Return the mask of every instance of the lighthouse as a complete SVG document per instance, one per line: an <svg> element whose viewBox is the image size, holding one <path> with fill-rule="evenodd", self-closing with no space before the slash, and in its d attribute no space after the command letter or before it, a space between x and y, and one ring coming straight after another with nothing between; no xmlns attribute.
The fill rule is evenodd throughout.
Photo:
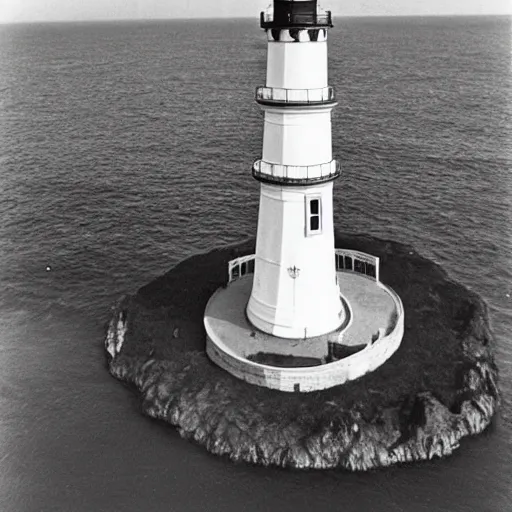
<svg viewBox="0 0 512 512"><path fill-rule="evenodd" d="M261 184L253 287L247 309L247 317L254 326L263 331L284 338L302 338L321 335L334 330L344 322L345 314L336 277L333 218L333 183L340 173L338 162L332 157L331 128L331 112L336 104L334 90L328 84L327 33L332 24L331 13L320 9L316 0L274 0L273 7L261 14L261 27L265 30L268 42L266 80L265 86L256 88L256 100L264 113L263 156L253 164L252 174Z"/></svg>
<svg viewBox="0 0 512 512"><path fill-rule="evenodd" d="M334 90L328 83L327 34L332 25L331 13L320 8L315 0L276 0L260 17L260 23L267 36L266 84L256 88L256 100L263 113L263 144L261 157L252 164L252 175L260 184L257 234L254 253L240 255L227 262L226 277L210 298L205 309L206 352L211 361L230 374L251 384L288 392L307 392L329 388L360 377L382 365L400 346L404 330L404 311L399 295L380 281L380 258L353 248L335 247L333 219L333 184L340 174L340 166L332 154L331 113L336 104Z"/></svg>

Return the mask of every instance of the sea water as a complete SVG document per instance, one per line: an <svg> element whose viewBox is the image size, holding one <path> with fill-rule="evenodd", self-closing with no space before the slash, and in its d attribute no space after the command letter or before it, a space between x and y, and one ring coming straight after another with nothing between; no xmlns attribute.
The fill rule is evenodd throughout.
<svg viewBox="0 0 512 512"><path fill-rule="evenodd" d="M0 26L0 510L7 512L58 511L303 511L512 511L512 452L511 243L512 179L510 17L337 19L329 37L329 83L336 87L339 104L333 114L333 148L344 169L334 191L335 223L339 230L368 233L410 244L487 300L496 337L504 404L495 422L482 436L465 441L452 458L365 473L285 471L230 463L179 437L172 427L142 416L135 394L108 375L102 343L111 305L123 294L131 293L187 256L256 235L258 183L250 177L251 163L261 156L263 119L254 99L254 88L265 83L266 39L254 20L146 22L23 25Z"/></svg>

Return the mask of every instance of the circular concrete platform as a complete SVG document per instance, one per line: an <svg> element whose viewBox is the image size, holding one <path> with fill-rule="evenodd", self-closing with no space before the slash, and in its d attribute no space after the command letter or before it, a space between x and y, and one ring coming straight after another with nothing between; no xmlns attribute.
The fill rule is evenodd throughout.
<svg viewBox="0 0 512 512"><path fill-rule="evenodd" d="M280 338L258 330L248 320L245 311L251 292L253 275L248 274L232 282L225 288L219 288L210 299L205 311L204 322L207 335L207 354L216 364L237 377L250 383L283 391L311 391L328 388L359 377L383 364L397 350L403 335L404 312L400 299L392 290L376 280L355 272L342 271L337 273L340 292L346 311L346 319L340 328L330 333L320 336L297 339Z"/></svg>

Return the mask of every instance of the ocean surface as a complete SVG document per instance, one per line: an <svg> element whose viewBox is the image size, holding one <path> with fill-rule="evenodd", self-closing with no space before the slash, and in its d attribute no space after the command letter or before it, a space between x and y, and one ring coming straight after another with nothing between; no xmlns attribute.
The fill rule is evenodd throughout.
<svg viewBox="0 0 512 512"><path fill-rule="evenodd" d="M173 428L142 416L136 397L107 373L103 346L104 326L113 303L123 294L132 292L190 255L256 235L258 183L250 177L251 163L261 155L263 119L253 99L255 87L265 82L266 39L254 20L144 22L20 25L0 26L0 511L5 512L66 511L381 511L512 512L512 264L512 82L510 65L511 21L506 17L337 19L329 36L330 84L336 86L339 104L333 115L333 147L343 166L343 177L335 183L335 224L341 230L367 233L412 244L420 253L442 264L449 274L482 295L488 303L495 332L504 403L495 423L482 436L466 440L452 458L365 473L284 471L229 463L180 438Z"/></svg>

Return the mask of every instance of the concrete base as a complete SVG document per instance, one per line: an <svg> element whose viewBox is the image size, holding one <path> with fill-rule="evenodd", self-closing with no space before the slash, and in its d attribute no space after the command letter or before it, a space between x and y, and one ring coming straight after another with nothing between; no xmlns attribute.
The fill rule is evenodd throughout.
<svg viewBox="0 0 512 512"><path fill-rule="evenodd" d="M253 276L247 275L218 290L211 298L206 308L204 320L207 336L207 353L214 362L234 375L251 383L285 391L309 391L331 387L360 376L380 366L398 347L403 334L403 311L400 300L389 288L364 275L342 271L337 274L346 314L345 319L340 328L325 335L296 339L281 338L259 330L248 321L245 311L251 292Z"/></svg>

